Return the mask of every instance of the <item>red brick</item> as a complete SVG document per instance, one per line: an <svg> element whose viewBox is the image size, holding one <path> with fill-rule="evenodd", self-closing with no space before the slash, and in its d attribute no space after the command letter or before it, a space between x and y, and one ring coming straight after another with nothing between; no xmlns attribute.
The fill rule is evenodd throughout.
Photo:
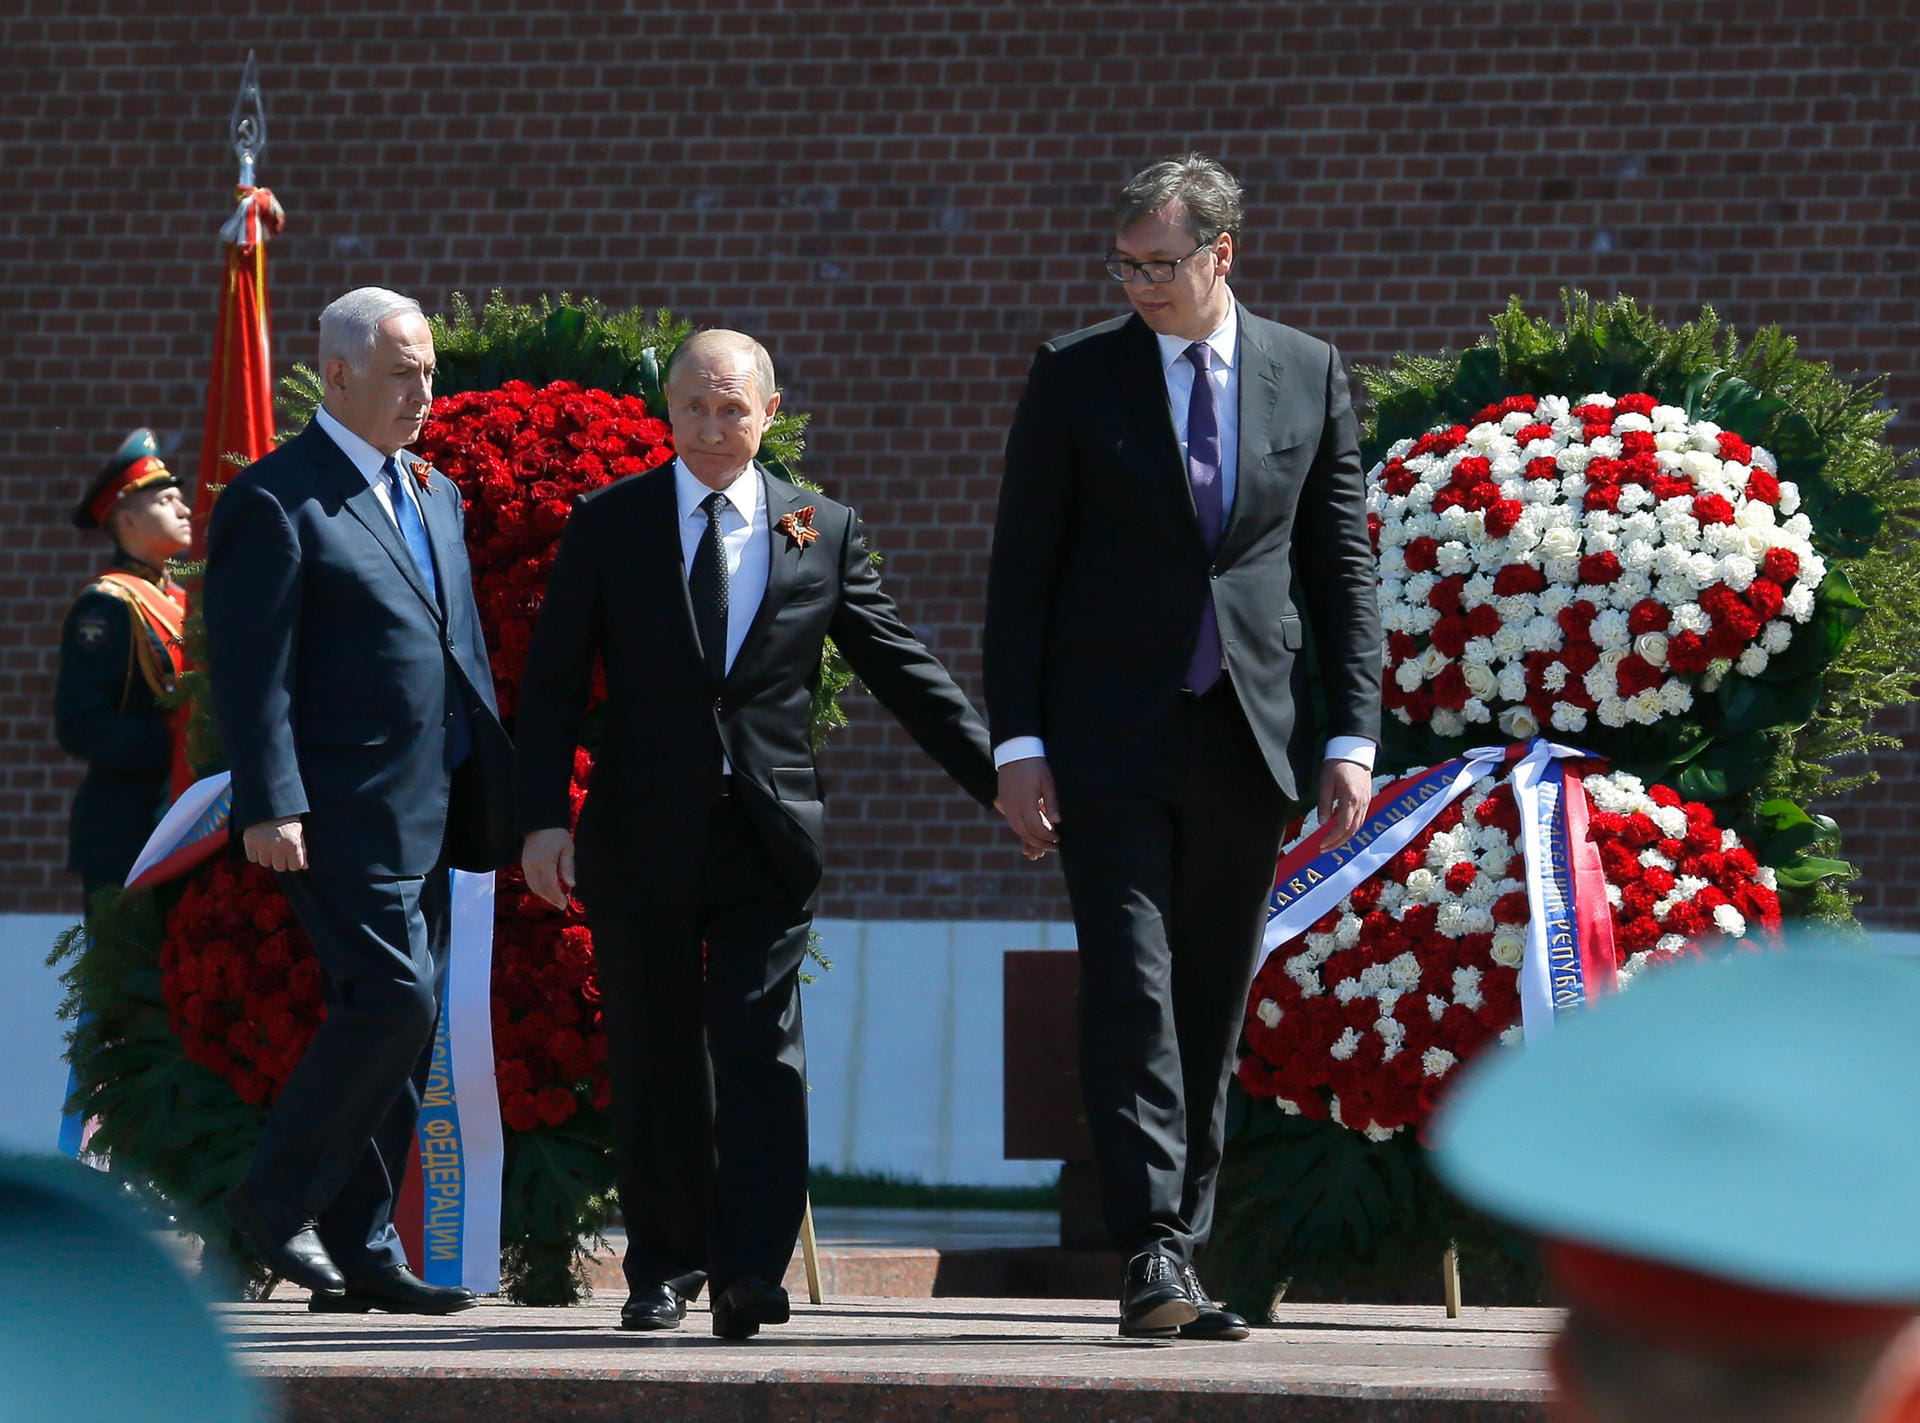
<svg viewBox="0 0 1920 1423"><path fill-rule="evenodd" d="M450 294L573 292L750 327L770 344L793 402L814 412L807 471L866 515L903 610L976 694L983 571L1005 425L1037 341L1117 310L1095 268L1110 193L1139 162L1190 144L1218 153L1248 182L1249 216L1238 291L1253 308L1335 339L1351 364L1470 343L1511 291L1549 312L1562 284L1639 294L1673 318L1709 302L1740 331L1776 321L1839 370L1885 373L1893 407L1920 408L1920 106L1909 82L1915 27L1901 7L1856 0L1703 9L1695 0L1629 0L1575 22L1524 3L1229 5L1187 12L1172 31L1147 7L822 0L791 8L662 0L638 19L612 12L537 19L504 0L477 0L458 20L306 11L232 17L183 0L153 0L135 16L51 14L7 21L0 313L14 360L0 434L11 553L0 588L0 807L10 807L0 911L70 908L58 806L75 779L47 727L56 621L96 554L62 525L69 498L127 427L153 423L178 467L195 469L229 168L220 144L243 50L259 51L273 138L260 174L289 207L290 228L270 249L279 372L308 359L317 310L347 285L382 280L441 308ZM1056 870L1022 863L988 815L962 799L864 696L823 760L837 796L826 914L1064 917ZM1885 780L1838 811L1869 874L1862 913L1920 926L1920 895L1899 885L1920 819L1920 714L1887 719L1909 749L1875 758ZM1894 443L1920 445L1920 420L1901 417ZM80 126L111 134L108 148L79 145Z"/></svg>

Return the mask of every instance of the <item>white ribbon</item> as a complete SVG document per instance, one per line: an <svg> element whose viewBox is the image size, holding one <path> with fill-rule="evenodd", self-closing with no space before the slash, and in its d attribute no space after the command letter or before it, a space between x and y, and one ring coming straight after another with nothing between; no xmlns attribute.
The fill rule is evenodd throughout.
<svg viewBox="0 0 1920 1423"><path fill-rule="evenodd" d="M1547 830L1559 811L1557 796L1564 786L1549 787L1544 783L1550 764L1557 759L1593 759L1593 753L1536 737L1513 771L1511 779L1522 830L1522 852L1526 863L1529 912L1527 943L1519 975L1523 1034L1529 1042L1542 1040L1553 1031L1555 1010L1550 970L1550 932L1573 919L1571 863L1561 863L1562 874L1556 877Z"/></svg>

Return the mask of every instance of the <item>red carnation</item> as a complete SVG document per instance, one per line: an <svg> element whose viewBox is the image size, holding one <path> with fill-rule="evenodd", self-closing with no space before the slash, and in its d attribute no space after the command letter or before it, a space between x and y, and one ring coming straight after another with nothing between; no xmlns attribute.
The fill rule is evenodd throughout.
<svg viewBox="0 0 1920 1423"><path fill-rule="evenodd" d="M1445 874L1445 884L1449 891L1455 894L1462 894L1473 884L1478 872L1471 861L1462 861L1449 867Z"/></svg>
<svg viewBox="0 0 1920 1423"><path fill-rule="evenodd" d="M1747 499L1766 503L1770 505L1777 505L1780 498L1780 486L1776 477L1759 468L1751 470L1745 489Z"/></svg>
<svg viewBox="0 0 1920 1423"><path fill-rule="evenodd" d="M1619 697L1630 698L1643 691L1658 688L1665 680L1663 672L1636 654L1629 654L1617 665L1616 676Z"/></svg>
<svg viewBox="0 0 1920 1423"><path fill-rule="evenodd" d="M1631 393L1617 398L1613 408L1616 414L1630 413L1650 417L1657 403L1652 395L1644 393Z"/></svg>
<svg viewBox="0 0 1920 1423"><path fill-rule="evenodd" d="M1438 580L1428 598L1429 605L1444 614L1456 615L1462 612L1462 600L1466 579L1464 575L1455 573Z"/></svg>
<svg viewBox="0 0 1920 1423"><path fill-rule="evenodd" d="M1610 584L1621 575L1622 567L1618 556L1609 550L1583 556L1578 565L1580 581L1585 584L1598 585Z"/></svg>
<svg viewBox="0 0 1920 1423"><path fill-rule="evenodd" d="M1696 496L1692 506L1693 515L1703 526L1718 524L1729 525L1735 522L1735 514L1730 502L1721 495L1708 493Z"/></svg>
<svg viewBox="0 0 1920 1423"><path fill-rule="evenodd" d="M1798 578L1801 565L1797 554L1788 549L1775 547L1768 550L1763 557L1761 570L1765 577L1784 587Z"/></svg>
<svg viewBox="0 0 1920 1423"><path fill-rule="evenodd" d="M1527 895L1520 891L1513 891L1497 897L1491 911L1496 922L1509 925L1519 925L1528 922L1530 915Z"/></svg>
<svg viewBox="0 0 1920 1423"><path fill-rule="evenodd" d="M1718 437L1719 454L1722 460L1743 464L1751 464L1753 456L1752 447L1744 439L1730 431L1722 431Z"/></svg>
<svg viewBox="0 0 1920 1423"><path fill-rule="evenodd" d="M1749 585L1743 596L1757 618L1763 622L1773 619L1781 612L1784 602L1784 594L1779 585L1766 578L1756 578Z"/></svg>
<svg viewBox="0 0 1920 1423"><path fill-rule="evenodd" d="M1494 591L1497 596L1513 596L1540 593L1546 586L1546 577L1539 568L1524 564L1508 564L1499 569L1494 578Z"/></svg>
<svg viewBox="0 0 1920 1423"><path fill-rule="evenodd" d="M1508 499L1497 499L1488 506L1485 515L1485 528L1489 536L1502 538L1511 533L1522 515L1524 507L1520 501Z"/></svg>
<svg viewBox="0 0 1920 1423"><path fill-rule="evenodd" d="M1629 630L1636 636L1652 632L1664 632L1670 626L1672 617L1671 610L1655 599L1643 599L1635 604L1628 612Z"/></svg>
<svg viewBox="0 0 1920 1423"><path fill-rule="evenodd" d="M1467 627L1472 636L1478 638L1490 638L1502 628L1502 621L1498 612L1492 605L1483 603L1469 610L1466 616Z"/></svg>
<svg viewBox="0 0 1920 1423"><path fill-rule="evenodd" d="M1433 571L1437 568L1439 541L1431 536L1419 536L1409 541L1403 549L1403 556L1409 570L1416 573Z"/></svg>
<svg viewBox="0 0 1920 1423"><path fill-rule="evenodd" d="M1667 651L1667 658L1670 668L1677 673L1689 674L1704 672L1712 659L1705 642L1698 633L1684 631L1671 636Z"/></svg>

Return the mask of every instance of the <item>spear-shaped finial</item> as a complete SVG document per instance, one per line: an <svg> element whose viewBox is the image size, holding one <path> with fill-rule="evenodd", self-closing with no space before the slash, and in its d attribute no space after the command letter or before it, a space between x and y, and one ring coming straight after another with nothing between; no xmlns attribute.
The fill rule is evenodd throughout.
<svg viewBox="0 0 1920 1423"><path fill-rule="evenodd" d="M255 185L254 168L266 145L267 132L264 105L258 82L255 54L250 49L231 119L231 137L235 153L240 165L238 182L241 187L251 187Z"/></svg>

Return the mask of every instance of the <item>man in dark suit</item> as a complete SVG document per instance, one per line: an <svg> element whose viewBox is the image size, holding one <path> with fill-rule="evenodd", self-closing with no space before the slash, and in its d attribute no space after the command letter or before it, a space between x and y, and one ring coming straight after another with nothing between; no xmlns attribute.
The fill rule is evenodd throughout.
<svg viewBox="0 0 1920 1423"><path fill-rule="evenodd" d="M1210 1230L1229 1076L1284 821L1317 780L1328 845L1348 839L1364 814L1379 717L1380 635L1355 423L1344 368L1331 346L1240 307L1227 284L1240 228L1239 186L1216 162L1194 154L1144 169L1120 196L1106 270L1122 284L1135 312L1041 346L1011 428L990 569L984 668L1003 810L1030 847L1058 843L1079 938L1082 1077L1109 1235L1129 1261L1122 1289L1122 1333L1243 1339L1246 1323L1210 1302L1192 1265ZM1326 724L1318 726L1302 657L1310 623ZM1320 773L1312 765L1321 730L1333 735Z"/></svg>
<svg viewBox="0 0 1920 1423"><path fill-rule="evenodd" d="M322 967L327 1018L275 1104L245 1180L226 1204L229 1217L270 1269L314 1290L313 1310L446 1313L474 1302L467 1290L428 1286L409 1272L391 1215L409 1158L448 966L450 868L487 872L511 861L511 747L499 721L464 545L461 492L403 447L420 433L432 399L433 338L416 302L378 288L359 288L328 306L319 324L324 403L309 428L239 474L220 495L210 521L204 601L213 707L232 773L233 814L248 859L276 870Z"/></svg>
<svg viewBox="0 0 1920 1423"><path fill-rule="evenodd" d="M739 1339L789 1318L783 1279L803 1217L807 1175L806 1088L798 981L822 867L823 791L814 765L810 715L828 635L866 685L961 786L985 804L995 797L995 774L983 724L939 662L911 633L882 589L851 509L764 472L753 460L779 399L768 354L748 336L720 330L696 333L675 353L665 384L677 461L595 492L576 507L558 551L526 664L516 724L518 804L529 886L558 906L576 882L591 927L609 1045L617 1177L627 1232L625 1329L672 1329L710 1278L714 1334ZM591 787L579 817L577 860L569 823L569 780L598 657L604 665L606 696Z"/></svg>

